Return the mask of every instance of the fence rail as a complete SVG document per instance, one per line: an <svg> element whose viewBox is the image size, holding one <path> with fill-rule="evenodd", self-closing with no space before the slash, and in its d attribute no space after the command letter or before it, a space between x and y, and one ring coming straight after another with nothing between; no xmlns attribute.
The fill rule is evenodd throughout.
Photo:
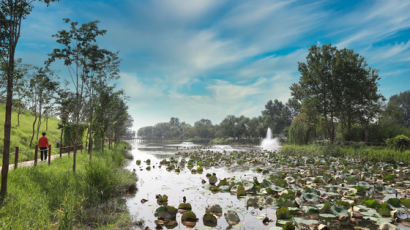
<svg viewBox="0 0 410 230"><path fill-rule="evenodd" d="M37 144L34 149L30 150L21 151L20 152L19 147L15 147L15 150L14 155L15 153L14 162L14 169L18 168L19 163L29 162L31 161L26 161L20 162L18 161L20 153L21 154L29 154L34 152L33 166L37 166L39 148ZM77 150L83 151L84 146L85 145L82 144L78 145L72 145L64 146L60 145L59 148L59 157L61 158L64 152L68 154L66 155L70 155L71 150L74 154L73 163L73 169L75 172L75 168L76 154ZM52 164L51 163L52 150L52 146L50 144L47 150L48 160L48 165Z"/></svg>

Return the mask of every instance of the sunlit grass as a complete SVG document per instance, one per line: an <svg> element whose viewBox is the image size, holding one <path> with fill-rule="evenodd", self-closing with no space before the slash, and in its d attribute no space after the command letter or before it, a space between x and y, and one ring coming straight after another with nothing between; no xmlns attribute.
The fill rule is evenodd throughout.
<svg viewBox="0 0 410 230"><path fill-rule="evenodd" d="M47 164L40 164L36 167L22 167L9 173L8 190L8 195L0 210L0 229L69 229L74 226L85 228L94 228L130 224L130 218L126 212L113 214L104 210L104 203L115 198L127 191L128 187L135 184L135 177L125 170L120 168L125 159L123 152L124 146L120 145L115 151L110 150L103 154L99 152L94 152L93 161L90 165L86 152L77 154L77 173L72 173L72 155L54 160L49 167ZM101 218L89 217L97 214L93 211L89 212L98 205L101 212L98 215L108 215Z"/></svg>

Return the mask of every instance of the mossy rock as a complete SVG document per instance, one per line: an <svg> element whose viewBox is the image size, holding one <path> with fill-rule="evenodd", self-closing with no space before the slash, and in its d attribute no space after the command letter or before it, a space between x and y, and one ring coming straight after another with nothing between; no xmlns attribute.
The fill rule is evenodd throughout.
<svg viewBox="0 0 410 230"><path fill-rule="evenodd" d="M146 169L148 171L152 170L151 169L151 166L147 166Z"/></svg>
<svg viewBox="0 0 410 230"><path fill-rule="evenodd" d="M205 213L203 217L203 222L205 226L212 227L216 227L217 225L217 218L213 215L209 213Z"/></svg>
<svg viewBox="0 0 410 230"><path fill-rule="evenodd" d="M203 172L203 168L200 166L199 166L196 171L197 171L198 174L202 174Z"/></svg>
<svg viewBox="0 0 410 230"><path fill-rule="evenodd" d="M230 226L232 226L238 224L240 221L240 219L238 215L235 211L229 210L228 211L228 212L224 214L225 219Z"/></svg>
<svg viewBox="0 0 410 230"><path fill-rule="evenodd" d="M198 219L195 214L195 213L191 211L188 211L184 213L181 217L181 221L184 222L188 221L189 222L194 222L198 221Z"/></svg>
<svg viewBox="0 0 410 230"><path fill-rule="evenodd" d="M295 227L292 222L286 222L282 228L282 230L295 230Z"/></svg>
<svg viewBox="0 0 410 230"><path fill-rule="evenodd" d="M250 207L257 208L259 207L258 202L258 198L254 197L256 198L249 198L247 201L247 208Z"/></svg>
<svg viewBox="0 0 410 230"><path fill-rule="evenodd" d="M217 205L212 205L212 206L207 208L206 211L208 213L215 214L213 215L221 216L222 214L222 207L220 205L216 204Z"/></svg>
<svg viewBox="0 0 410 230"><path fill-rule="evenodd" d="M141 160L136 160L136 164L139 165L141 164Z"/></svg>
<svg viewBox="0 0 410 230"><path fill-rule="evenodd" d="M177 210L175 207L171 206L162 206L158 208L157 208L154 215L159 219L162 220L175 220L176 218Z"/></svg>
<svg viewBox="0 0 410 230"><path fill-rule="evenodd" d="M178 209L187 211L191 211L192 209L192 207L190 203L181 203L180 205L179 203Z"/></svg>
<svg viewBox="0 0 410 230"><path fill-rule="evenodd" d="M216 175L213 175L209 177L208 180L211 185L215 185L217 181L217 179Z"/></svg>

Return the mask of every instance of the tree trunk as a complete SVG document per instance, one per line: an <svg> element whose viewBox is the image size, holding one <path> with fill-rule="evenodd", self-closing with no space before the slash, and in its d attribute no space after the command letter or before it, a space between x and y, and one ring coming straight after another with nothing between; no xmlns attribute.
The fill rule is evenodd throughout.
<svg viewBox="0 0 410 230"><path fill-rule="evenodd" d="M12 102L13 90L13 86L14 60L14 49L12 48L11 53L10 51L7 72L7 85L6 108L5 116L4 131L3 155L2 167L2 172L1 170L2 175L0 196L2 201L7 194L7 184L9 165L10 144L11 128Z"/></svg>
<svg viewBox="0 0 410 230"><path fill-rule="evenodd" d="M91 99L90 114L89 121L90 125L89 123L88 142L88 147L89 159L91 162L92 157L93 141L92 132L92 128L93 112L94 108L93 104L93 99Z"/></svg>
<svg viewBox="0 0 410 230"><path fill-rule="evenodd" d="M63 136L64 126L62 126L60 136L60 145L63 146Z"/></svg>
<svg viewBox="0 0 410 230"><path fill-rule="evenodd" d="M42 112L42 104L41 99L42 101L41 93L42 93L40 90L39 105L39 120L37 124L37 133L36 138L38 141L39 137L39 133L41 124Z"/></svg>
<svg viewBox="0 0 410 230"><path fill-rule="evenodd" d="M32 131L32 136L30 142L30 147L32 147L32 145L35 133L35 127L37 120L37 113L35 110L34 114L35 118L33 122Z"/></svg>
<svg viewBox="0 0 410 230"><path fill-rule="evenodd" d="M17 127L21 126L20 125L20 121L21 107L19 106L18 110L17 113L18 111L17 122Z"/></svg>

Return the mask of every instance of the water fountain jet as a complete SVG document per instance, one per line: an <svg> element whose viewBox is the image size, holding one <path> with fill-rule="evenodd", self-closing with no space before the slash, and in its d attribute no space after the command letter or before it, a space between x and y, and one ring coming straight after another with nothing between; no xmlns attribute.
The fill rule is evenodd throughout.
<svg viewBox="0 0 410 230"><path fill-rule="evenodd" d="M281 146L278 138L272 138L272 132L270 128L268 128L267 131L266 137L263 139L260 145L260 148L263 150L274 152L276 152L280 150Z"/></svg>

